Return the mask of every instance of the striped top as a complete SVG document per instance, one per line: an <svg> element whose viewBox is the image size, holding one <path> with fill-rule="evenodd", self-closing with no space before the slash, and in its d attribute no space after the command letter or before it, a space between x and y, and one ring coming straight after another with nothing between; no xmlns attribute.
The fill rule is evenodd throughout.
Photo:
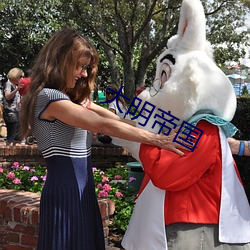
<svg viewBox="0 0 250 250"><path fill-rule="evenodd" d="M52 121L47 120L41 118L42 113L44 112L50 103L55 101L66 100L70 101L69 97L65 94L55 89L44 88L38 94L35 106L34 113L34 127L33 134L37 141L38 148L40 149L45 159L55 155L62 156L72 157L77 158L88 157L91 153L92 133L85 130L68 125L56 119Z"/></svg>

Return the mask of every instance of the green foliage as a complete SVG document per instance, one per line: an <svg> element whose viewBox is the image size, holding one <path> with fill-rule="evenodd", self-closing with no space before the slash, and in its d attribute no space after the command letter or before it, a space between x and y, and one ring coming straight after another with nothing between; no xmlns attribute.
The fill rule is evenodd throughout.
<svg viewBox="0 0 250 250"><path fill-rule="evenodd" d="M123 74L123 84L125 87L125 95L130 98L134 88L134 84L137 86L142 85L146 79L150 79L154 77L155 69L155 64L151 64L167 44L168 39L177 32L177 30L181 0L135 1L104 1L94 0L87 3L76 0L72 0L73 4L72 13L68 13L69 16L74 16L76 23L80 19L81 24L93 33L94 39L103 47L108 47L109 49L104 51L111 67L108 69L113 70L119 68L120 74ZM237 60L244 55L245 51L240 48L239 43L245 43L249 40L245 33L241 33L237 32L237 28L242 27L244 22L244 16L246 10L240 1L232 1L217 0L213 1L202 1L206 12L207 24L207 35L208 39L214 46L214 53L216 62L222 65L225 61Z"/></svg>
<svg viewBox="0 0 250 250"><path fill-rule="evenodd" d="M250 131L249 127L250 121L250 95L246 94L248 95L243 95L237 98L237 107L235 115L232 121L233 124L239 129L234 138L242 140L250 140ZM249 169L250 163L250 157L246 156L241 157L237 155L233 155L239 169L240 174L249 200L250 201L250 167Z"/></svg>
<svg viewBox="0 0 250 250"><path fill-rule="evenodd" d="M236 135L236 138L239 139L250 139L250 131L249 127L250 121L250 95L243 95L238 97L237 98L237 107L235 115L232 121L233 124L239 129Z"/></svg>
<svg viewBox="0 0 250 250"><path fill-rule="evenodd" d="M103 198L113 200L115 203L115 210L110 227L114 230L124 233L128 225L135 204L136 194L135 190L132 188L128 188L128 181L134 181L132 177L131 180L128 179L128 170L125 166L120 166L116 168L109 168L104 171L100 169L93 168L93 172L95 184L96 185L95 189L97 197L101 199ZM46 168L40 165L31 167L27 166L19 165L19 162L14 162L12 166L8 169L0 168L0 188L19 190L41 193L44 183L46 179Z"/></svg>
<svg viewBox="0 0 250 250"><path fill-rule="evenodd" d="M250 9L250 1L248 0L241 0L241 1L246 7Z"/></svg>
<svg viewBox="0 0 250 250"><path fill-rule="evenodd" d="M98 83L111 82L123 83L126 96L132 100L135 90L135 86L139 86L145 83L150 84L155 72L155 65L154 61L167 44L168 39L177 32L178 23L181 0L153 0L129 1L123 0L111 1L91 0L87 1L71 0L38 1L32 0L25 0L15 1L8 0L0 2L0 44L0 74L4 75L13 67L30 68L36 56L40 49L52 33L65 26L69 26L79 30L93 41L99 51L100 59ZM232 60L236 61L245 54L240 45L249 42L249 32L238 33L238 28L243 26L245 14L249 5L247 0L222 0L208 1L202 0L205 9L207 21L207 37L214 47L215 61L222 66L225 61Z"/></svg>
<svg viewBox="0 0 250 250"><path fill-rule="evenodd" d="M237 61L241 58L243 58L246 52L239 44L240 43L247 45L249 43L249 39L245 39L248 37L246 31L239 32L239 28L244 26L245 17L246 9L243 4L239 1L231 1L233 0L225 1L220 0L216 1L209 2L203 1L205 7L207 23L207 38L212 44L214 49L214 53L215 61L219 64L223 64L227 61Z"/></svg>
<svg viewBox="0 0 250 250"><path fill-rule="evenodd" d="M96 185L96 193L99 198L109 198L115 202L115 211L112 220L112 222L109 227L117 232L124 233L126 230L135 204L136 194L134 188L128 188L128 181L132 181L134 180L129 180L128 175L128 168L121 166L116 168L108 168L107 170L103 171L99 169L93 169L94 177Z"/></svg>
<svg viewBox="0 0 250 250"><path fill-rule="evenodd" d="M243 86L242 95L246 95L249 94L248 91L248 89L246 85Z"/></svg>
<svg viewBox="0 0 250 250"><path fill-rule="evenodd" d="M74 25L69 21L65 20L61 14L60 0L48 1L34 1L29 0L17 1L9 1L0 6L0 27L1 25L0 34L0 74L3 75L7 74L10 69L14 67L19 67L23 69L27 69L31 67L37 54L43 45L51 35L53 33L65 25Z"/></svg>
<svg viewBox="0 0 250 250"><path fill-rule="evenodd" d="M10 169L6 169L0 168L0 184L1 188L20 190L40 193L42 190L46 176L46 171L45 167L40 165L32 167L20 165L19 164L18 162L14 162Z"/></svg>
<svg viewBox="0 0 250 250"><path fill-rule="evenodd" d="M13 67L30 68L39 50L51 34L62 27L69 26L78 29L92 40L100 53L99 82L105 82L109 81L120 83L122 78L125 89L125 95L131 98L134 94L135 85L140 87L146 79L154 78L155 67L152 63L167 44L169 37L176 34L181 0L155 0L127 1L123 0L113 1L102 1L98 0L82 1L74 0L68 1L64 0L44 1L25 0L15 1L7 0L0 3L0 44L0 74L5 74ZM208 1L203 0L207 21L207 38L214 45L216 62L222 64L228 60L237 60L245 53L238 44L250 41L245 33L240 33L236 30L243 25L245 14L249 5L247 0L226 1L222 0Z"/></svg>

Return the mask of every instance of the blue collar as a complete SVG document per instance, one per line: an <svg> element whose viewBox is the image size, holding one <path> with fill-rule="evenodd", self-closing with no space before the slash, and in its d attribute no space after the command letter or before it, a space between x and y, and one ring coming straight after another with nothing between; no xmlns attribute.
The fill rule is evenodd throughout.
<svg viewBox="0 0 250 250"><path fill-rule="evenodd" d="M226 136L227 137L231 137L235 135L235 134L238 130L232 123L225 120L219 117L212 114L206 113L202 113L200 112L202 111L198 112L193 116L189 119L188 123L189 123L194 126L201 120L205 120L214 125L218 126L222 128Z"/></svg>

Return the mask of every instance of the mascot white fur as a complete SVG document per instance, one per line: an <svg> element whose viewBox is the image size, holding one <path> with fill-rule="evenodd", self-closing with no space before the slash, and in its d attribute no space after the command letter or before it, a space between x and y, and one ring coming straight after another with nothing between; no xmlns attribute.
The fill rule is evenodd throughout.
<svg viewBox="0 0 250 250"><path fill-rule="evenodd" d="M177 123L178 126L185 121L199 128L204 132L193 152L186 150L183 157L168 151L147 145L143 145L131 142L123 142L114 138L114 142L127 147L136 159L141 162L145 172L145 176L137 202L122 244L126 250L167 250L169 245L169 249L193 250L200 249L217 249L215 244L227 244L228 249L250 249L250 211L249 204L226 138L233 135L237 130L230 122L234 115L236 107L236 97L231 83L222 71L218 68L213 60L211 45L206 40L204 11L200 0L183 0L182 4L178 29L178 34L174 36L168 41L167 48L158 58L155 80L152 87L146 89L137 97L148 102L180 119ZM213 235L207 248L203 248L201 238L194 242L197 238L185 233L189 230L181 232L177 231L177 235L168 242L168 228L179 223L186 225L196 225L200 227L204 225L216 225L218 229L218 235ZM144 128L158 133L159 127L151 128L154 121L153 114ZM143 118L139 116L137 126L144 123ZM154 114L160 111L156 109Z"/></svg>

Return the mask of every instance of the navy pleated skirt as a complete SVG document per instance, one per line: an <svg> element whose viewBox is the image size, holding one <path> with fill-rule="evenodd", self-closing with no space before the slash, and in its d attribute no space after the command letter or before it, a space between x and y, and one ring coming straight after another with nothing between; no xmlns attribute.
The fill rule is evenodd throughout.
<svg viewBox="0 0 250 250"><path fill-rule="evenodd" d="M90 156L86 158L74 158L62 156L55 156L45 159L48 172L46 182L42 192L40 206L40 211L39 232L37 250L104 250L105 248L102 221L95 193L95 188L91 164L90 161Z"/></svg>

